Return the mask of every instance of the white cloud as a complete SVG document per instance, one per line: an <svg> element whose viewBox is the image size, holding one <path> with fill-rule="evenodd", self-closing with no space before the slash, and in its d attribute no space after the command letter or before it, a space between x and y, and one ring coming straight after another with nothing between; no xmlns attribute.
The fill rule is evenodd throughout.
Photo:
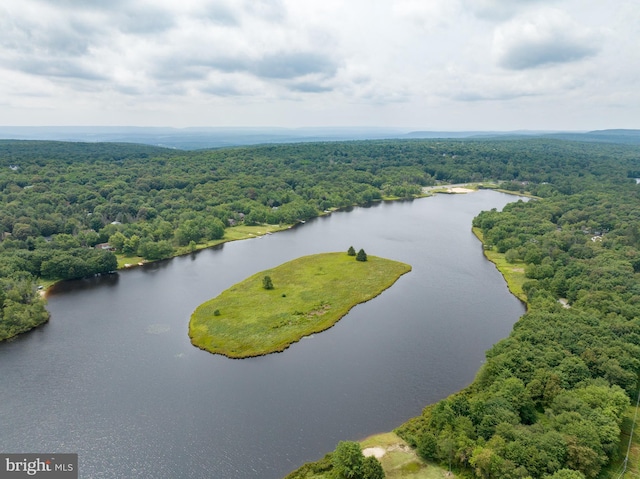
<svg viewBox="0 0 640 479"><path fill-rule="evenodd" d="M152 94L156 90L167 91L166 82L181 82L191 85L202 81L201 91L207 94L256 94L255 87L243 92L243 81L231 89L210 86L226 83L224 77L242 74L260 80L265 88L279 89L289 81L293 91L327 91L331 89L320 82L334 76L338 68L339 56L328 52L324 45L315 43L318 32L290 22L283 4L277 1L211 2L188 0L179 3L164 1L149 3L121 2L120 8L108 9L103 2L87 3L68 1L56 6L55 2L42 2L37 6L42 15L33 15L35 3L25 0L21 7L8 9L0 25L0 55L4 67L57 82L62 78L83 82L105 83L99 87L130 94ZM177 92L190 90L174 85L170 90Z"/></svg>
<svg viewBox="0 0 640 479"><path fill-rule="evenodd" d="M429 31L440 28L445 28L456 22L461 13L461 7L456 0L432 0L428 1L420 0L400 0L393 3L393 13L397 16L409 20L419 26Z"/></svg>
<svg viewBox="0 0 640 479"><path fill-rule="evenodd" d="M595 55L598 50L598 35L594 30L580 26L562 11L553 9L544 9L531 13L525 14L513 19L497 28L494 34L494 55L499 65L508 69L521 70L556 64L578 61Z"/></svg>
<svg viewBox="0 0 640 479"><path fill-rule="evenodd" d="M509 18L535 5L558 3L551 0L467 0L463 0L466 8L479 17L490 21L497 20L501 21Z"/></svg>
<svg viewBox="0 0 640 479"><path fill-rule="evenodd" d="M640 60L636 45L640 8L636 0L587 3L579 0L329 0L113 0L12 0L0 3L0 105L0 124L58 121L65 124L114 122L127 125L134 121L172 125L179 117L181 124L255 124L263 119L288 122L288 126L333 122L337 124L410 123L417 127L435 117L446 123L435 128L456 128L455 120L481 118L478 128L486 125L487 111L494 112L495 123L514 127L512 117L499 117L495 112L514 112L537 105L565 106L567 111L587 109L577 98L588 98L598 105L599 119L607 112L614 116L624 109L638 114L626 114L628 127L640 126L640 91L636 87Z"/></svg>

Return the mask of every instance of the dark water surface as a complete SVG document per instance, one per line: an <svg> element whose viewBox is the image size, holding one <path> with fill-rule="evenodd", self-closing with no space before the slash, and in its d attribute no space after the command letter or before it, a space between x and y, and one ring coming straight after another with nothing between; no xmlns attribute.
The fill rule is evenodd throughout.
<svg viewBox="0 0 640 479"><path fill-rule="evenodd" d="M385 203L312 220L299 227L259 239L228 243L218 248L100 278L65 283L49 296L50 323L11 342L0 344L0 450L4 452L78 452L81 478L280 478L303 463L320 458L340 441L390 430L421 411L422 407L464 387L473 379L489 346L507 335L524 308L509 292L499 272L483 257L481 245L471 232L471 219L482 210L501 207L517 198L487 190L467 195L443 195L407 202ZM347 249L351 245L368 253L410 263L414 269L378 298L356 307L332 329L301 341L284 352L254 359L233 360L201 351L191 345L187 333L190 314L201 303L249 275L303 255Z"/></svg>

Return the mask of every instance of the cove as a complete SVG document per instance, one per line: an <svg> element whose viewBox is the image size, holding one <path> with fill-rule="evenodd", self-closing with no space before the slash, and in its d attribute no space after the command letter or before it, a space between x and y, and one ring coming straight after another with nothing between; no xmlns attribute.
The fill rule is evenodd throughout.
<svg viewBox="0 0 640 479"><path fill-rule="evenodd" d="M50 323L0 346L0 412L3 422L0 449L6 452L78 452L80 478L280 478L305 462L318 459L334 448L339 440L359 439L374 433L391 430L433 402L469 384L483 361L485 350L508 333L525 308L509 293L499 272L483 257L481 244L471 233L471 220L479 211L501 207L518 198L488 190L465 195L442 195L406 202L389 202L320 217L293 229L256 239L228 243L212 249L104 277L58 284L49 297ZM200 304L248 276L300 256L331 251L344 251L353 244L369 253L411 264L413 269L384 294L353 309L331 329L298 342L282 353L242 360L214 356L191 345L187 332L190 314Z"/></svg>

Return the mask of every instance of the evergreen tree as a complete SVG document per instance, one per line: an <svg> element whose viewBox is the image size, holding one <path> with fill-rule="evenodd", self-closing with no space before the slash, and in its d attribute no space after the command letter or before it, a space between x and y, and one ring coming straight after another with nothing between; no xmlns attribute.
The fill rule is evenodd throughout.
<svg viewBox="0 0 640 479"><path fill-rule="evenodd" d="M265 276L262 283L264 289L269 290L274 289L274 287L271 279L270 276Z"/></svg>
<svg viewBox="0 0 640 479"><path fill-rule="evenodd" d="M348 255L351 256L356 256L356 252L353 246L350 246L347 252Z"/></svg>
<svg viewBox="0 0 640 479"><path fill-rule="evenodd" d="M357 254L356 256L356 260L364 262L367 261L367 256L364 250L362 249L360 249Z"/></svg>

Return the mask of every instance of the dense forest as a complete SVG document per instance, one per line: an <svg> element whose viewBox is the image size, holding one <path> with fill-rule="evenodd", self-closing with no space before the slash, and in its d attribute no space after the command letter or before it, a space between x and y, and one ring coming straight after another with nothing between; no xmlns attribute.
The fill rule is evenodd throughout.
<svg viewBox="0 0 640 479"><path fill-rule="evenodd" d="M640 360L640 189L633 178L640 177L640 151L634 146L535 139L527 140L404 140L293 144L188 152L135 145L0 141L0 339L22 332L48 318L36 287L40 279L58 280L111 272L117 268L116 253L135 254L150 260L170 257L183 247L223 238L234 225L289 224L315 216L327 210L391 198L419 197L423 187L441 183L496 181L505 189L533 194L538 200L510 204L502 211L482 212L474 221L488 247L525 271L528 313L516 323L512 335L494 346L472 386L424 410L423 414L397 430L424 457L482 477L596 478L618 450L621 418L636 394Z"/></svg>
<svg viewBox="0 0 640 479"><path fill-rule="evenodd" d="M510 263L522 266L527 280L522 286L527 296L528 312L519 320L510 336L487 351L487 360L473 384L463 391L425 409L423 415L402 426L398 432L427 459L452 463L463 470L473 470L478 478L516 477L596 478L618 451L621 421L631 400L636 401L640 358L640 251L638 186L608 184L608 191L595 187L570 196L556 195L540 201L511 203L501 212L482 212L473 222L482 231L486 247L502 252Z"/></svg>

